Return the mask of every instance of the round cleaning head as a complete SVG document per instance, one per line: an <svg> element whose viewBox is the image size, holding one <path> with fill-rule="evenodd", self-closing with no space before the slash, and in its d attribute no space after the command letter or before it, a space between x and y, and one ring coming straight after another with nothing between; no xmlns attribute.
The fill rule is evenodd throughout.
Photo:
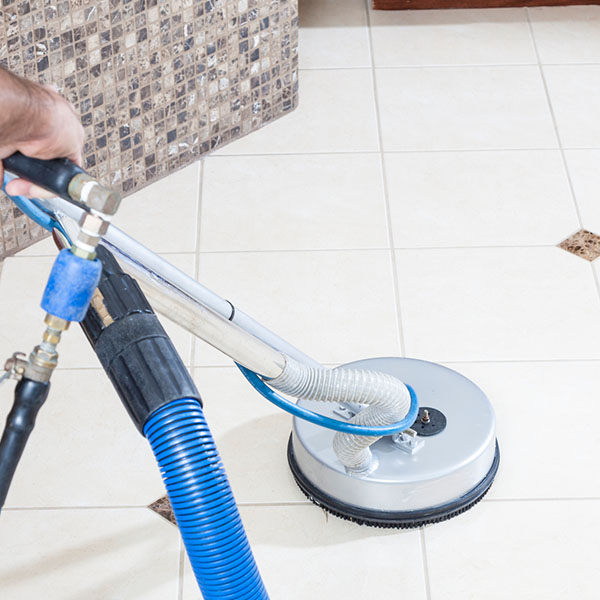
<svg viewBox="0 0 600 600"><path fill-rule="evenodd" d="M334 432L296 418L288 446L288 461L296 482L309 499L333 514L365 525L394 528L410 528L446 520L469 509L485 495L493 482L499 463L499 453L495 435L495 416L489 400L475 384L458 373L440 365L420 360L400 358L375 358L350 363L339 368L367 369L391 374L412 387L416 393L420 405L419 415L410 431L398 435L381 438L371 446L375 468L366 473L349 472L336 457L332 447ZM311 401L299 401L300 405L330 417L349 421L361 406L328 404Z"/></svg>

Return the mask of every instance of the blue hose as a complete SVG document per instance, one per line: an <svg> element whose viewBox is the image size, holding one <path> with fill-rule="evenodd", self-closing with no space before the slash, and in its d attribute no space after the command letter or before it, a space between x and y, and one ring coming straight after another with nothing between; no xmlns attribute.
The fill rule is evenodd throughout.
<svg viewBox="0 0 600 600"><path fill-rule="evenodd" d="M191 399L183 399L170 402L153 413L145 423L144 433L150 443L160 467L176 520L204 600L268 600L268 596L254 560L226 474L199 403Z"/></svg>
<svg viewBox="0 0 600 600"><path fill-rule="evenodd" d="M15 177L5 172L2 184L2 190L13 203L27 216L49 232L55 229L59 230L68 240L69 236L60 223L56 220L52 214L34 200L21 196L13 196L8 194L5 188L7 183Z"/></svg>

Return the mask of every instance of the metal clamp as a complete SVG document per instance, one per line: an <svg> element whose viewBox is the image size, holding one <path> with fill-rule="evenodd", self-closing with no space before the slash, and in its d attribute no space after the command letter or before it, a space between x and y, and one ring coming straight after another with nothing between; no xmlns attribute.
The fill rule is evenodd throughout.
<svg viewBox="0 0 600 600"><path fill-rule="evenodd" d="M392 435L392 441L396 447L413 456L420 448L422 448L425 442L417 436L417 432L410 428L400 433Z"/></svg>
<svg viewBox="0 0 600 600"><path fill-rule="evenodd" d="M6 360L4 367L5 372L0 378L0 385L9 379L13 379L18 381L22 378L27 366L26 354L22 352L14 352L12 356Z"/></svg>

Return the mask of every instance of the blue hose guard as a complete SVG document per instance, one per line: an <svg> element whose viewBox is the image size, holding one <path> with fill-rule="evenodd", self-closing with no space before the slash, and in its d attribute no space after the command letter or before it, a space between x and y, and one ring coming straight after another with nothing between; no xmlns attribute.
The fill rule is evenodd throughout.
<svg viewBox="0 0 600 600"><path fill-rule="evenodd" d="M177 523L179 528L195 575L205 600L268 600L268 596L257 567L223 466L199 402L192 399L174 400L160 408L149 417L144 427L144 433L150 443L159 465Z"/></svg>

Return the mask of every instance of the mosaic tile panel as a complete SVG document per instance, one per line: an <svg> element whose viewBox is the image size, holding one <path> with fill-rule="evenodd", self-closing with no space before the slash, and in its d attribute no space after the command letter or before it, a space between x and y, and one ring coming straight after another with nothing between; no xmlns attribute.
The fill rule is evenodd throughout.
<svg viewBox="0 0 600 600"><path fill-rule="evenodd" d="M0 65L32 80L53 84L78 110L85 128L84 167L126 195L192 162L202 155L259 128L296 108L298 95L297 66L298 22L297 0L99 0L2 0L0 7ZM44 235L3 199L0 203L1 216L0 259Z"/></svg>
<svg viewBox="0 0 600 600"><path fill-rule="evenodd" d="M559 247L565 250L583 258L589 261L593 261L600 256L600 236L587 230L582 229L571 236L559 244Z"/></svg>

